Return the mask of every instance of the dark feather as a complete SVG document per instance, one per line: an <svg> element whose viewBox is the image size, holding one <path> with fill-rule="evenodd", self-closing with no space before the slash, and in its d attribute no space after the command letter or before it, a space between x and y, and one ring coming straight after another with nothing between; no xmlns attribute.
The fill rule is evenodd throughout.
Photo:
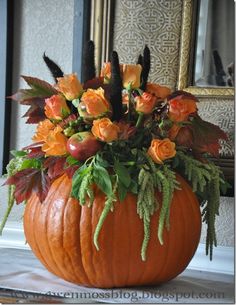
<svg viewBox="0 0 236 305"><path fill-rule="evenodd" d="M150 51L148 47L146 46L145 45L143 57L142 74L142 80L141 89L145 91L147 82L150 69Z"/></svg>
<svg viewBox="0 0 236 305"><path fill-rule="evenodd" d="M117 52L113 51L111 57L111 95L110 99L113 111L113 115L112 119L118 121L122 118L123 114L122 99L122 81L121 77L120 72L119 60Z"/></svg>
<svg viewBox="0 0 236 305"><path fill-rule="evenodd" d="M83 57L83 82L86 83L87 81L92 79L95 78L96 74L95 64L94 51L94 42L92 41L88 41L85 45Z"/></svg>
<svg viewBox="0 0 236 305"><path fill-rule="evenodd" d="M46 57L45 52L43 56L44 61L46 64L52 75L55 80L55 82L57 82L57 78L59 77L63 77L64 74L59 66L47 56Z"/></svg>
<svg viewBox="0 0 236 305"><path fill-rule="evenodd" d="M143 56L140 54L138 58L137 64L140 64L142 67L143 63Z"/></svg>

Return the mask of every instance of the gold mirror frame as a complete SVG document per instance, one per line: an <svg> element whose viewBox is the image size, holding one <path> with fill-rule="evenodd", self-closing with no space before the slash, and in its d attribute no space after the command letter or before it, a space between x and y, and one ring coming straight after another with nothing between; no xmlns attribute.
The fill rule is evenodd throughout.
<svg viewBox="0 0 236 305"><path fill-rule="evenodd" d="M194 0L183 0L182 21L181 34L179 55L180 53L179 67L179 71L178 75L177 86L178 90L183 90L191 93L197 96L214 97L223 97L228 98L234 96L234 88L226 87L201 87L189 86L189 78L190 74L191 60L192 50L191 50L193 43L193 30L194 4Z"/></svg>

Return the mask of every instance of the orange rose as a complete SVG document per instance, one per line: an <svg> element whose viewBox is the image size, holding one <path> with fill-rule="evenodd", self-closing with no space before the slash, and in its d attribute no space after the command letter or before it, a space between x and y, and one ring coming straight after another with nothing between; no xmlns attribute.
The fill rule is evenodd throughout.
<svg viewBox="0 0 236 305"><path fill-rule="evenodd" d="M159 85L160 84L151 83L147 83L146 87L146 91L149 93L153 94L154 95L159 99L164 99L171 93L171 89L167 87Z"/></svg>
<svg viewBox="0 0 236 305"><path fill-rule="evenodd" d="M171 140L167 138L162 140L158 139L153 139L147 153L152 159L155 163L162 164L164 160L169 159L175 156L176 152L175 147L175 143L170 141Z"/></svg>
<svg viewBox="0 0 236 305"><path fill-rule="evenodd" d="M110 121L110 119L106 118L101 118L103 119L98 119L93 121L93 126L91 130L94 136L100 140L106 142L111 142L118 139L118 134L120 130L120 129L117 125Z"/></svg>
<svg viewBox="0 0 236 305"><path fill-rule="evenodd" d="M78 109L81 116L84 117L97 117L102 115L110 110L110 108L109 104L104 95L104 89L100 88L95 90L93 89L89 89L85 92L83 93L80 104Z"/></svg>
<svg viewBox="0 0 236 305"><path fill-rule="evenodd" d="M42 147L42 152L43 150L46 154L46 156L58 156L65 155L67 152L66 146L67 142L67 137L62 133L63 129L59 126L56 126L54 130L51 130L45 140L45 142Z"/></svg>
<svg viewBox="0 0 236 305"><path fill-rule="evenodd" d="M103 66L100 73L100 76L106 78L106 79L110 79L111 77L111 62L105 62L107 63L103 63Z"/></svg>
<svg viewBox="0 0 236 305"><path fill-rule="evenodd" d="M146 114L148 114L152 112L154 107L155 107L156 103L156 97L149 93L145 92L141 95L143 96L139 96L135 97L136 105L136 111L139 112Z"/></svg>
<svg viewBox="0 0 236 305"><path fill-rule="evenodd" d="M58 88L56 89L65 95L66 99L71 101L74 99L78 98L83 89L83 88L78 79L76 74L74 73L75 74L64 75L64 77L58 78L57 77L58 82L56 87Z"/></svg>
<svg viewBox="0 0 236 305"><path fill-rule="evenodd" d="M33 137L32 139L34 142L38 142L45 141L50 131L54 129L55 127L55 126L50 120L46 119L43 121L39 122L38 127L37 125L36 133Z"/></svg>
<svg viewBox="0 0 236 305"><path fill-rule="evenodd" d="M189 115L197 111L197 109L196 102L192 99L185 98L185 99L177 97L168 101L169 107L169 112L168 110L169 116L169 117L172 121L179 122L185 121L188 119Z"/></svg>
<svg viewBox="0 0 236 305"><path fill-rule="evenodd" d="M60 120L64 118L69 115L70 111L66 103L66 101L64 97L60 95L54 95L45 100L46 105L44 109L45 109L45 114L49 119L53 119Z"/></svg>
<svg viewBox="0 0 236 305"><path fill-rule="evenodd" d="M104 63L100 73L100 76L105 78L105 83L109 83L109 81L111 78L111 62L108 62ZM122 64L118 65L120 66L120 72L122 75L123 66Z"/></svg>
<svg viewBox="0 0 236 305"><path fill-rule="evenodd" d="M139 65L128 65L124 64L123 67L123 86L124 88L128 88L131 85L132 88L139 88L140 86L140 80L142 68L142 66L138 64Z"/></svg>

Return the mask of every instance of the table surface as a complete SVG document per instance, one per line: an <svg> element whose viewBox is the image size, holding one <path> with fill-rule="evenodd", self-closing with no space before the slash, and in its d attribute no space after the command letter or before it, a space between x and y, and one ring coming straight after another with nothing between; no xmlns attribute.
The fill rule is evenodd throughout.
<svg viewBox="0 0 236 305"><path fill-rule="evenodd" d="M140 287L116 289L104 289L88 288L72 284L57 277L47 271L41 263L37 260L32 252L27 250L0 248L0 303L55 303L59 304L70 303L162 303L181 303L179 304L202 303L219 304L234 303L234 295L235 291L234 284L234 276L222 274L210 273L187 269L180 275L172 281L156 287Z"/></svg>

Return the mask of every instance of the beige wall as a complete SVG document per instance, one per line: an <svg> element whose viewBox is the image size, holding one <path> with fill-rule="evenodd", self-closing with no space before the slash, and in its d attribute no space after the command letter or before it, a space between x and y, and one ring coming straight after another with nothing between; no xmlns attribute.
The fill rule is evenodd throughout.
<svg viewBox="0 0 236 305"><path fill-rule="evenodd" d="M15 0L14 31L14 36L13 85L13 92L16 92L19 88L26 87L25 83L20 80L20 75L28 75L41 78L49 82L53 81L47 68L43 61L42 57L44 52L50 57L60 64L64 71L70 73L72 69L72 54L73 30L74 0ZM25 119L21 118L26 111L27 107L19 105L13 102L11 140L11 149L19 149L31 143L31 138L35 129L35 125L25 124ZM2 218L4 210L6 206L7 194L7 189L4 187L0 187L0 219ZM19 205L14 207L13 211L9 218L10 221L21 221L23 205ZM0 184L3 184L3 179L0 179Z"/></svg>

